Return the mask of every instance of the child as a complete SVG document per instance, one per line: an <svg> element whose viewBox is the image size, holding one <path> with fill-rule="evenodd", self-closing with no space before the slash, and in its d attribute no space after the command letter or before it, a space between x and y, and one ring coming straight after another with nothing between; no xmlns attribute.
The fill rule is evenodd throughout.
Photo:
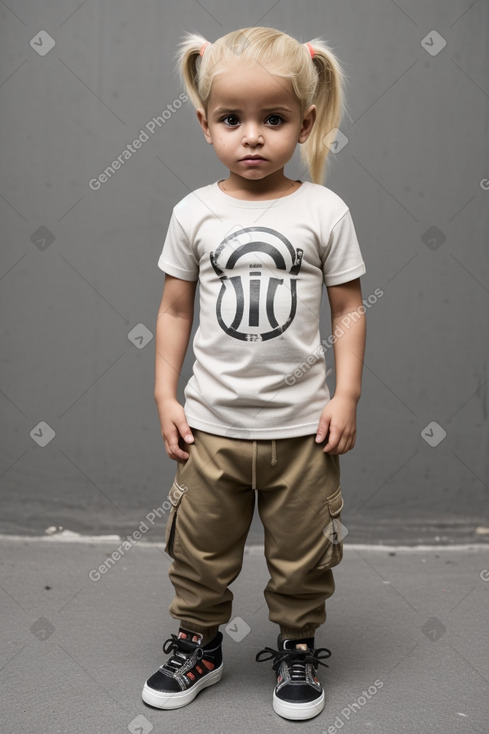
<svg viewBox="0 0 489 734"><path fill-rule="evenodd" d="M180 622L179 632L166 641L162 650L171 656L144 685L143 701L158 708L171 709L189 704L201 689L218 682L222 676L221 626L231 619L233 595L229 587L241 570L244 547L254 510L255 490L265 534L265 555L271 578L264 592L271 621L279 625L278 650L266 648L256 655L257 661L272 660L276 678L272 708L285 719L309 719L324 709L324 694L316 669L331 651L315 648L314 631L326 620L325 601L334 591L332 568L342 560L340 512L343 506L339 477L339 456L355 446L356 406L360 396L365 326L359 278L365 270L349 209L339 196L320 184L328 149L324 137L340 124L343 102L343 72L331 51L320 41L304 44L275 29L255 27L229 33L212 44L197 34L188 34L180 50L180 69L205 138L230 173L226 178L194 191L175 206L158 266L167 274L157 321L155 395L166 452L179 463L169 497L172 507L166 530L166 549L173 561L169 574L176 593L169 614ZM335 340L336 390L331 400L326 382L324 351L320 342L319 319L323 282L327 288L334 332L343 322L342 335ZM177 384L190 337L197 281L200 286L200 323L194 342L195 364L185 391L185 407L177 402ZM283 171L299 142L315 183L288 179Z"/></svg>

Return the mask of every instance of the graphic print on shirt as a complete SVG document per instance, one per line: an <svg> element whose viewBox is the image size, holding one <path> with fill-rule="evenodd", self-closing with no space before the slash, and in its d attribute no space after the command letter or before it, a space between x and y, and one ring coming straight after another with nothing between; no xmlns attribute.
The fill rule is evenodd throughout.
<svg viewBox="0 0 489 734"><path fill-rule="evenodd" d="M222 241L215 251L210 253L211 265L222 283L216 305L216 313L219 325L230 337L245 341L265 341L279 336L290 326L296 314L297 304L297 281L303 257L303 249L295 249L281 233L267 227L249 227L236 230Z"/></svg>

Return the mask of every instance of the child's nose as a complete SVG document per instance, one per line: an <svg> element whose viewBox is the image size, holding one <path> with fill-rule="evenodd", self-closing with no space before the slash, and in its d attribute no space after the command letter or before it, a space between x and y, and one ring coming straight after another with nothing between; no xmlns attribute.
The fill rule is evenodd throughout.
<svg viewBox="0 0 489 734"><path fill-rule="evenodd" d="M245 126L243 133L243 144L251 145L255 145L263 142L263 137L261 133L258 125L251 123Z"/></svg>

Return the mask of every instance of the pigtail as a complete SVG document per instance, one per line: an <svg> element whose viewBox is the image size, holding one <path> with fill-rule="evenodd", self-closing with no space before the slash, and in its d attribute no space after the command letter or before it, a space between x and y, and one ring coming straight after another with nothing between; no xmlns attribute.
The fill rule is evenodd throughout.
<svg viewBox="0 0 489 734"><path fill-rule="evenodd" d="M309 104L315 104L317 108L317 117L309 138L300 148L302 157L308 166L313 182L321 184L326 174L326 164L330 146L334 139L329 136L332 130L339 127L344 109L344 94L345 74L338 60L329 48L323 43L317 39L305 45L307 55L311 57L313 52L312 62L317 70L318 80L316 90Z"/></svg>
<svg viewBox="0 0 489 734"><path fill-rule="evenodd" d="M202 58L200 54L201 50L207 42L205 38L199 34L193 33L189 33L184 36L183 40L179 45L176 57L181 80L183 83L189 97L195 108L203 107L203 103L199 91L199 69Z"/></svg>

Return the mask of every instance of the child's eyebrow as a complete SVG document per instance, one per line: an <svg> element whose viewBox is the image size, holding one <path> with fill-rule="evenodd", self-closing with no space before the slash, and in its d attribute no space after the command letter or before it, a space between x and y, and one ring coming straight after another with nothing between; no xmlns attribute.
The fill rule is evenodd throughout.
<svg viewBox="0 0 489 734"><path fill-rule="evenodd" d="M279 105L278 106L274 106L269 108L265 108L263 111L264 113L279 112L290 112L291 108L285 106Z"/></svg>
<svg viewBox="0 0 489 734"><path fill-rule="evenodd" d="M215 113L218 114L225 112L230 113L239 113L242 111L241 110L231 107L226 107L221 105L217 107L214 110Z"/></svg>
<svg viewBox="0 0 489 734"><path fill-rule="evenodd" d="M228 107L221 105L214 109L214 114L221 114L225 112L229 114L242 114L243 110L239 108L232 107ZM281 112L291 112L291 108L280 105L268 107L261 110L262 113Z"/></svg>

